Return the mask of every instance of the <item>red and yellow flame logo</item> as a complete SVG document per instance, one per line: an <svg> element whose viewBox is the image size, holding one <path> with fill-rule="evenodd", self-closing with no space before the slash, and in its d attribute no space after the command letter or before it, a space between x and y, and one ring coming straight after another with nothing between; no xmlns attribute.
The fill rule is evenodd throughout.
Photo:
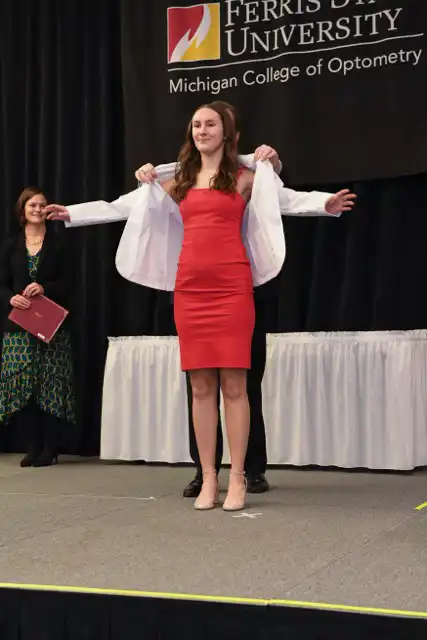
<svg viewBox="0 0 427 640"><path fill-rule="evenodd" d="M221 54L220 21L220 3L205 3L188 7L172 7L168 9L168 63L174 63L191 61L214 60L219 59Z"/></svg>

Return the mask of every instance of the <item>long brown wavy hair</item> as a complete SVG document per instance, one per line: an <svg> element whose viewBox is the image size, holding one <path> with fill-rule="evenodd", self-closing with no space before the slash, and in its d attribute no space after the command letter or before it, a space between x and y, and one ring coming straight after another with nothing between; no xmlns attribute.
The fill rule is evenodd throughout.
<svg viewBox="0 0 427 640"><path fill-rule="evenodd" d="M237 188L237 177L239 166L235 123L228 109L219 103L211 103L200 106L195 112L203 108L208 108L216 112L220 117L223 125L224 139L224 152L217 172L211 181L211 188L227 193L235 193ZM201 156L195 145L192 133L193 117L187 126L186 140L181 149L178 159L178 165L175 177L175 183L170 192L171 197L177 202L181 202L196 182L198 174L201 168Z"/></svg>

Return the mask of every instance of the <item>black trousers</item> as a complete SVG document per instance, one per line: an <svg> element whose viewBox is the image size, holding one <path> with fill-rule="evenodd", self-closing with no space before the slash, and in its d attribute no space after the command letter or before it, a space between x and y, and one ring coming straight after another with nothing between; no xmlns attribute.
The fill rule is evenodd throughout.
<svg viewBox="0 0 427 640"><path fill-rule="evenodd" d="M267 459L265 427L262 409L262 384L266 363L266 328L267 322L266 315L269 304L256 303L256 318L252 342L251 361L251 368L248 372L247 379L247 390L250 409L250 428L248 446L245 463L245 470L247 474L264 474L267 466ZM192 414L192 391L188 373L187 375L187 387L189 422L190 455L197 468L197 473L202 473L195 435ZM223 455L223 440L221 418L219 417L217 432L216 467L219 471ZM218 407L220 402L220 395L218 391Z"/></svg>

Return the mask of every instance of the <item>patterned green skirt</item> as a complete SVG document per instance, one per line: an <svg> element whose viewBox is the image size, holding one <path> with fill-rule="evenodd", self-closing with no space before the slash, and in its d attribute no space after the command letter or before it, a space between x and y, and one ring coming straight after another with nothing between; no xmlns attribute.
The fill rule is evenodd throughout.
<svg viewBox="0 0 427 640"><path fill-rule="evenodd" d="M21 410L29 401L33 397L40 409L57 417L75 423L75 401L73 387L73 362L70 336L66 330L60 330L50 344L46 345L30 334L26 332L5 333L3 337L0 382L0 424L8 421L13 414Z"/></svg>

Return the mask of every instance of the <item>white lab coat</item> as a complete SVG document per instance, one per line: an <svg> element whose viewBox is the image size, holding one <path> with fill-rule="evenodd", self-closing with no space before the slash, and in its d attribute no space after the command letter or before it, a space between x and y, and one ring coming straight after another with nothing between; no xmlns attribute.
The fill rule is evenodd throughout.
<svg viewBox="0 0 427 640"><path fill-rule="evenodd" d="M135 283L152 288L169 291L174 290L178 262L183 240L183 224L178 206L157 182L141 186L113 202L97 201L68 206L70 221L66 226L82 226L127 220L116 255L116 268L123 277ZM261 285L274 278L281 270L286 254L286 248L281 215L327 215L325 205L331 194L320 192L298 192L285 188L281 180L274 172L270 162L259 162L254 165L253 156L240 156L241 164L256 169L251 198L247 206L242 226L242 236L251 266L254 286ZM155 167L159 180L164 181L174 176L176 163Z"/></svg>

